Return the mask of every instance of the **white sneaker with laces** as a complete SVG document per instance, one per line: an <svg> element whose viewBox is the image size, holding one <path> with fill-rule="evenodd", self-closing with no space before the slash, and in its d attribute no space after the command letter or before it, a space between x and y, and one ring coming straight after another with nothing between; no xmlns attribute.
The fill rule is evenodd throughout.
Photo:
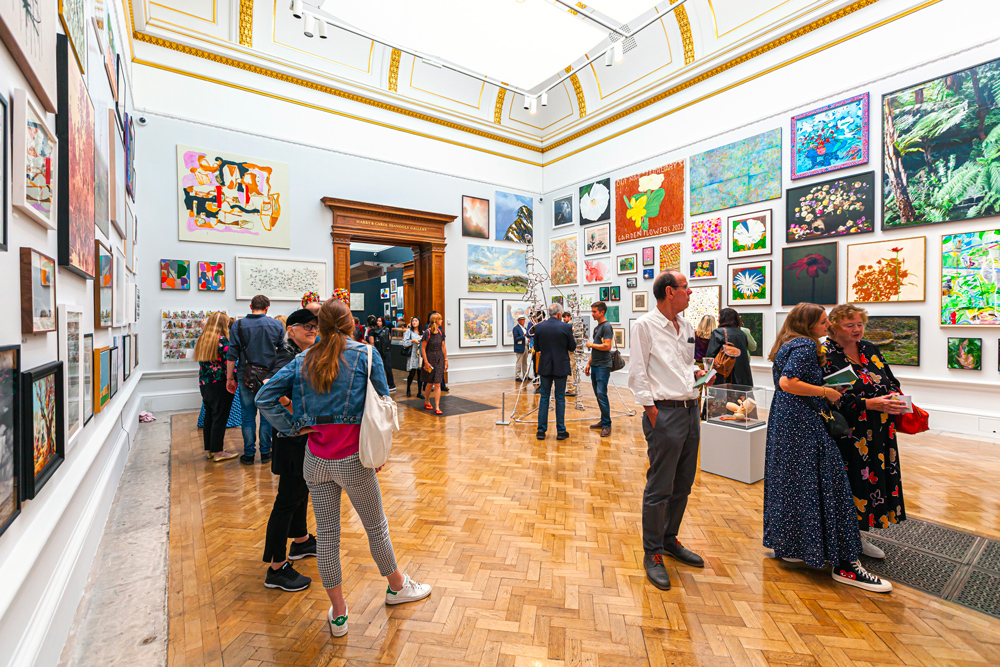
<svg viewBox="0 0 1000 667"><path fill-rule="evenodd" d="M878 577L867 572L858 560L851 563L843 562L833 568L831 577L837 582L857 587L871 592L888 593L893 589L890 582L882 580Z"/></svg>
<svg viewBox="0 0 1000 667"><path fill-rule="evenodd" d="M871 558L880 560L885 558L885 552L877 546L871 543L863 536L861 538L863 549L863 554Z"/></svg>
<svg viewBox="0 0 1000 667"><path fill-rule="evenodd" d="M385 604L390 605L402 604L423 599L427 597L431 594L432 587L427 584L423 584L413 581L407 574L402 587L400 591L393 591L388 585L386 590Z"/></svg>
<svg viewBox="0 0 1000 667"><path fill-rule="evenodd" d="M333 637L341 637L347 634L348 630L347 619L348 621L348 613L346 608L344 614L335 618L333 616L333 608L331 605L328 611L328 626Z"/></svg>

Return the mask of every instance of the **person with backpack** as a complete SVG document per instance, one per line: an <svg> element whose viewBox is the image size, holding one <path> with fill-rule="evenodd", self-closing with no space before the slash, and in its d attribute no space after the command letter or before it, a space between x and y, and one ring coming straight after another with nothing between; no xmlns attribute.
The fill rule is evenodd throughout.
<svg viewBox="0 0 1000 667"><path fill-rule="evenodd" d="M378 352L383 362L383 366L387 384L389 388L390 393L396 391L392 370L390 357L391 347L391 329L385 323L382 317L377 317L373 326L368 333L368 341Z"/></svg>

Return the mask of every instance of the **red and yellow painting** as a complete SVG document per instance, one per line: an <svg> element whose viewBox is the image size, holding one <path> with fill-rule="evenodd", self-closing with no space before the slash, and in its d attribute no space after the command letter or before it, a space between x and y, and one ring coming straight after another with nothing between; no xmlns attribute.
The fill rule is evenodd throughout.
<svg viewBox="0 0 1000 667"><path fill-rule="evenodd" d="M51 373L43 377L35 380L32 386L32 397L34 472L36 477L57 454L57 414L56 373Z"/></svg>
<svg viewBox="0 0 1000 667"><path fill-rule="evenodd" d="M65 166L68 177L68 192L60 209L66 212L67 218L59 221L60 229L65 225L68 238L67 256L60 256L60 263L77 273L92 278L95 274L95 257L93 251L95 239L95 111L84 80L74 64L68 68L68 136L60 138L68 144L69 163Z"/></svg>
<svg viewBox="0 0 1000 667"><path fill-rule="evenodd" d="M684 161L678 161L647 172L616 180L614 193L618 199L615 208L615 234L617 243L684 231Z"/></svg>

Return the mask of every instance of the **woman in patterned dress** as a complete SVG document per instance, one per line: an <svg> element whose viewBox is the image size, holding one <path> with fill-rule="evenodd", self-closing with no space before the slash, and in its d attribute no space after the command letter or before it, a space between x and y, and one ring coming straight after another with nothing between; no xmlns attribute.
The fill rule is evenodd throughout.
<svg viewBox="0 0 1000 667"><path fill-rule="evenodd" d="M842 458L836 444L827 432L818 411L828 409L828 403L840 400L842 394L822 384L824 362L818 338L827 334L828 320L823 307L803 302L791 310L768 357L772 361L775 391L768 419L765 467L764 510L764 545L773 549L776 557L792 562L804 562L814 567L833 564L833 580L874 592L889 592L892 587L864 569L857 558L863 547L856 527L854 508Z"/></svg>
<svg viewBox="0 0 1000 667"><path fill-rule="evenodd" d="M444 374L448 366L444 329L441 325L442 317L439 313L435 312L430 315L428 327L424 330L421 348L423 362L424 380L427 384L426 395L424 407L428 410L433 410L436 415L442 415L440 404L441 385L444 381ZM433 397L434 403L432 407L428 400Z"/></svg>
<svg viewBox="0 0 1000 667"><path fill-rule="evenodd" d="M908 412L905 404L891 398L899 394L900 386L877 346L863 338L867 317L867 311L852 305L837 305L829 314L830 334L823 347L826 360L824 375L829 375L850 365L859 377L842 395L838 408L852 428L851 435L837 440L850 483L865 555L878 559L885 558L884 552L864 538L870 528L885 528L906 518L893 415Z"/></svg>

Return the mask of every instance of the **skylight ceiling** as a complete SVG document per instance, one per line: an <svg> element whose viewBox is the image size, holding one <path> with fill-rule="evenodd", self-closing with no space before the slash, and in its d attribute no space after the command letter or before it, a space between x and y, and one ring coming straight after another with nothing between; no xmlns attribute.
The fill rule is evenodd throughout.
<svg viewBox="0 0 1000 667"><path fill-rule="evenodd" d="M443 59L479 74L490 76L517 87L530 90L566 67L608 37L608 32L596 24L573 15L564 7L549 0L364 0L324 0L321 9L342 21L386 41ZM596 8L619 25L641 14L656 4L654 0L603 0L606 6Z"/></svg>

